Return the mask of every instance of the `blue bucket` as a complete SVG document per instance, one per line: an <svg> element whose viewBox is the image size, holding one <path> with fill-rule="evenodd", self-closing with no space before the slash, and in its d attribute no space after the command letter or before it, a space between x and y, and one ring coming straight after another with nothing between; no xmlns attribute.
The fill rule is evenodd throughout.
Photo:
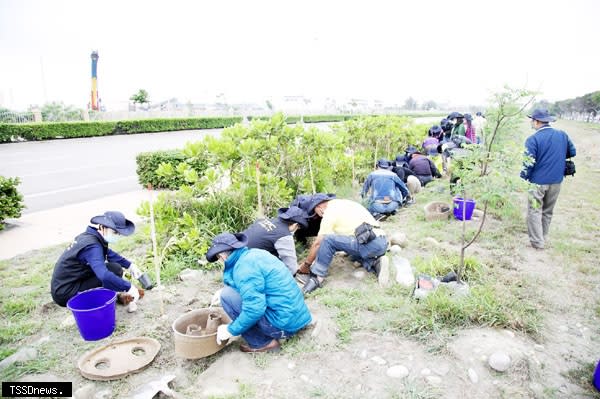
<svg viewBox="0 0 600 399"><path fill-rule="evenodd" d="M109 336L114 332L116 325L116 305L117 293L111 290L103 288L95 288L79 293L67 302L67 308L72 311L82 338L87 341L94 341L102 339Z"/></svg>
<svg viewBox="0 0 600 399"><path fill-rule="evenodd" d="M455 197L453 203L454 201L454 208L453 212L456 219L463 220L463 211L465 220L470 220L474 211L476 202L474 200L470 199L465 200L459 197ZM465 207L466 202L466 209L462 209Z"/></svg>
<svg viewBox="0 0 600 399"><path fill-rule="evenodd" d="M593 377L593 384L596 389L596 390L600 391L600 361L599 361L594 372Z"/></svg>

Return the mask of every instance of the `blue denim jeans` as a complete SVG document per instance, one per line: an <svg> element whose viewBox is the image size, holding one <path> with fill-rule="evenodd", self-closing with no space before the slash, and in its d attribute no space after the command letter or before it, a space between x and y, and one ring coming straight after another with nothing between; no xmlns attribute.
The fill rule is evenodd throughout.
<svg viewBox="0 0 600 399"><path fill-rule="evenodd" d="M318 276L324 277L328 274L328 270L334 255L338 251L345 251L351 258L360 262L367 271L373 271L373 265L378 258L385 254L388 243L386 237L380 236L365 244L359 244L354 236L332 235L325 235L319 247L315 261L310 270Z"/></svg>
<svg viewBox="0 0 600 399"><path fill-rule="evenodd" d="M399 208L399 203L395 201L392 201L386 204L373 201L369 204L368 209L371 214L390 214L394 211Z"/></svg>
<svg viewBox="0 0 600 399"><path fill-rule="evenodd" d="M256 324L241 334L251 348L260 348L266 345L274 339L280 339L289 337L291 335L273 326L263 314ZM242 299L238 292L226 285L221 292L221 303L224 310L231 319L234 320L238 317L241 312L242 306Z"/></svg>

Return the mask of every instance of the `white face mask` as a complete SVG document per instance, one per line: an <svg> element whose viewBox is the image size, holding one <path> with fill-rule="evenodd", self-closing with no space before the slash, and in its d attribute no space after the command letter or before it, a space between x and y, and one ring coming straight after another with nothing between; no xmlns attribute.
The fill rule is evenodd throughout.
<svg viewBox="0 0 600 399"><path fill-rule="evenodd" d="M120 235L119 235L115 233L111 230L109 230L105 233L104 238L107 243L113 243L117 242L120 238Z"/></svg>

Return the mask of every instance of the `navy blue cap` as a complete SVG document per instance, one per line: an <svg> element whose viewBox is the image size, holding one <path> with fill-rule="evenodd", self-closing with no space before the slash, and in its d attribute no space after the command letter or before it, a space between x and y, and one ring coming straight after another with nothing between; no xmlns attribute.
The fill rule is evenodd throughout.
<svg viewBox="0 0 600 399"><path fill-rule="evenodd" d="M300 208L296 206L292 206L288 208L278 208L278 218L279 218L286 222L298 223L304 228L308 228L308 216L307 212Z"/></svg>
<svg viewBox="0 0 600 399"><path fill-rule="evenodd" d="M530 116L529 114L528 116L529 118L542 122L552 122L556 121L556 118L550 115L547 109L535 109Z"/></svg>
<svg viewBox="0 0 600 399"><path fill-rule="evenodd" d="M233 233L225 232L218 235L213 238L211 246L207 252L206 257L209 262L213 262L217 260L217 255L222 252L231 250L241 248L247 245L248 239L246 235L242 233Z"/></svg>

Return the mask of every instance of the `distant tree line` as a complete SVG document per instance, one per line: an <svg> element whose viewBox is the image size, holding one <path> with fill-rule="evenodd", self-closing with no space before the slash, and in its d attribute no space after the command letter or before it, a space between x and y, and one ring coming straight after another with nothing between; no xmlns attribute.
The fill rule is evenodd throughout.
<svg viewBox="0 0 600 399"><path fill-rule="evenodd" d="M543 107L548 109L553 114L562 118L582 120L589 122L595 121L600 122L600 90L572 99L563 100L553 103L546 101L541 101L536 104L536 107Z"/></svg>

